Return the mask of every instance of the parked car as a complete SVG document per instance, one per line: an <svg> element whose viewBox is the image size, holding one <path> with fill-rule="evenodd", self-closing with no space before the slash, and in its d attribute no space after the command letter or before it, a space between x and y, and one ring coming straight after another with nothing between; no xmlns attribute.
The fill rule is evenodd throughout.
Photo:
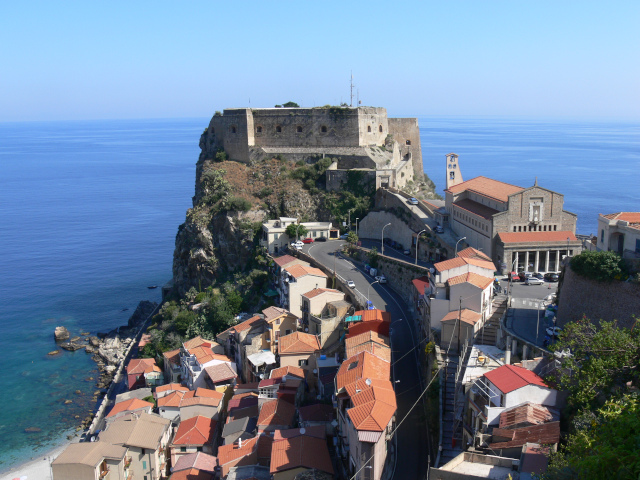
<svg viewBox="0 0 640 480"><path fill-rule="evenodd" d="M411 253L410 250L405 249L403 252L403 254L408 256L412 254Z"/></svg>
<svg viewBox="0 0 640 480"><path fill-rule="evenodd" d="M327 237L322 236L317 238L314 240L317 242L325 242L327 241Z"/></svg>
<svg viewBox="0 0 640 480"><path fill-rule="evenodd" d="M517 272L511 272L509 275L510 278L509 279L513 282L521 280Z"/></svg>
<svg viewBox="0 0 640 480"><path fill-rule="evenodd" d="M525 284L528 285L540 285L544 284L543 280L533 276L529 277L528 276L525 280Z"/></svg>
<svg viewBox="0 0 640 480"><path fill-rule="evenodd" d="M418 203L419 203L417 199L412 197L413 198L408 199L407 202L408 203L411 205L418 205Z"/></svg>
<svg viewBox="0 0 640 480"><path fill-rule="evenodd" d="M348 236L348 234L346 233L339 236L341 237L338 237L342 240L346 240Z"/></svg>
<svg viewBox="0 0 640 480"><path fill-rule="evenodd" d="M383 284L387 283L387 279L386 278L384 275L378 275L380 276L376 276L375 279L376 280L381 284Z"/></svg>
<svg viewBox="0 0 640 480"><path fill-rule="evenodd" d="M355 284L352 280L348 280L347 282L347 286L350 288L355 288Z"/></svg>
<svg viewBox="0 0 640 480"><path fill-rule="evenodd" d="M437 233L444 233L444 230L442 226L438 225L434 228L434 231Z"/></svg>
<svg viewBox="0 0 640 480"><path fill-rule="evenodd" d="M559 276L557 273L549 272L544 275L544 279L548 281L549 282L558 282L559 278Z"/></svg>
<svg viewBox="0 0 640 480"><path fill-rule="evenodd" d="M532 276L532 273L522 271L518 274L521 281L525 281L528 278Z"/></svg>
<svg viewBox="0 0 640 480"><path fill-rule="evenodd" d="M309 244L314 242L313 238L309 237L306 238L301 241L305 244Z"/></svg>
<svg viewBox="0 0 640 480"><path fill-rule="evenodd" d="M298 241L292 243L291 246L297 249L301 249L304 245L304 243L303 242L298 240Z"/></svg>
<svg viewBox="0 0 640 480"><path fill-rule="evenodd" d="M555 338L559 336L562 331L562 328L557 326L553 327L550 327L546 328L546 332L550 337Z"/></svg>
<svg viewBox="0 0 640 480"><path fill-rule="evenodd" d="M534 277L538 278L542 280L544 279L544 275L541 273L537 272L533 274L533 278Z"/></svg>

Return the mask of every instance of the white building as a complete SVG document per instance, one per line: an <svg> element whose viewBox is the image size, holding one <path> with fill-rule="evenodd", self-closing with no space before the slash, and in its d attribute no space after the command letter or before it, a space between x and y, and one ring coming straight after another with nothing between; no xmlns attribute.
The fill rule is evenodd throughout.
<svg viewBox="0 0 640 480"><path fill-rule="evenodd" d="M597 251L614 251L624 258L640 258L640 212L620 212L609 214L599 214L598 221Z"/></svg>
<svg viewBox="0 0 640 480"><path fill-rule="evenodd" d="M314 267L302 265L293 265L282 270L279 288L281 296L281 306L286 309L299 318L302 318L302 295L315 289L326 288L328 278L326 274L319 269Z"/></svg>
<svg viewBox="0 0 640 480"><path fill-rule="evenodd" d="M263 233L261 241L261 245L267 249L272 254L277 254L285 251L288 244L296 240L289 237L285 232L289 225L298 223L298 218L280 217L279 219L273 220L269 220L262 225ZM305 227L307 231L304 236L299 236L299 239L310 238L314 240L321 237L329 239L332 226L331 222L304 222L299 224Z"/></svg>

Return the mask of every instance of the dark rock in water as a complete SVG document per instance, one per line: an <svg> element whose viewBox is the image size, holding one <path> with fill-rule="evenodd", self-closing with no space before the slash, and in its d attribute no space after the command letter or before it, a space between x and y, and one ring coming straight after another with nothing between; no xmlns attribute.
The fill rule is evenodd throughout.
<svg viewBox="0 0 640 480"><path fill-rule="evenodd" d="M97 347L99 346L101 342L99 338L95 336L90 336L88 339L89 344L93 347Z"/></svg>
<svg viewBox="0 0 640 480"><path fill-rule="evenodd" d="M67 400L64 401L65 406L66 404L70 404L73 403L72 400L67 399Z"/></svg>
<svg viewBox="0 0 640 480"><path fill-rule="evenodd" d="M89 336L90 334L90 332L80 332L80 335L83 336Z"/></svg>
<svg viewBox="0 0 640 480"><path fill-rule="evenodd" d="M75 343L67 342L68 343L63 343L59 345L61 349L62 348L69 351L75 351L86 347L86 345L80 345Z"/></svg>
<svg viewBox="0 0 640 480"><path fill-rule="evenodd" d="M72 338L71 337L70 342L74 342L73 343L77 342L81 340L81 337L79 336L77 336Z"/></svg>
<svg viewBox="0 0 640 480"><path fill-rule="evenodd" d="M47 354L51 356L59 354L60 352L59 350L55 350L50 352Z"/></svg>
<svg viewBox="0 0 640 480"><path fill-rule="evenodd" d="M36 427L28 427L24 429L25 433L38 433L42 431L40 428Z"/></svg>
<svg viewBox="0 0 640 480"><path fill-rule="evenodd" d="M58 341L66 340L70 338L70 334L68 330L63 326L59 326L55 328L54 335L55 340Z"/></svg>
<svg viewBox="0 0 640 480"><path fill-rule="evenodd" d="M144 300L139 303L136 309L130 318L128 324L129 327L137 327L148 318L148 317L154 310L157 306L157 303Z"/></svg>

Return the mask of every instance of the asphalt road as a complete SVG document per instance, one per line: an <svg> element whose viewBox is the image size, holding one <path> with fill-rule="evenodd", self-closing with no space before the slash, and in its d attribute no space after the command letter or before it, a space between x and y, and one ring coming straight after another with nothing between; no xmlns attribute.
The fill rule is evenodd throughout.
<svg viewBox="0 0 640 480"><path fill-rule="evenodd" d="M403 251L395 249L388 245L385 245L384 252L385 256L395 258L411 263L415 263L415 253L412 255L404 255ZM362 247L370 249L376 246L378 252L382 253L382 242L377 240L364 239L360 240ZM418 260L418 265L429 268L433 267L433 263L425 262L421 260ZM409 246L402 246L408 249Z"/></svg>
<svg viewBox="0 0 640 480"><path fill-rule="evenodd" d="M307 245L302 249L330 270L334 268L339 275L354 282L356 290L366 297L369 291L369 298L376 308L390 312L392 318L391 331L391 338L393 353L392 373L394 381L400 380L395 386L398 409L396 416L396 424L400 423L419 396L424 386L420 373L415 327L405 304L399 296L385 285L371 284L374 280L347 260L335 256L335 252L341 250L342 240ZM428 455L429 450L427 428L420 403L398 429L396 462L393 479L424 479L427 473Z"/></svg>

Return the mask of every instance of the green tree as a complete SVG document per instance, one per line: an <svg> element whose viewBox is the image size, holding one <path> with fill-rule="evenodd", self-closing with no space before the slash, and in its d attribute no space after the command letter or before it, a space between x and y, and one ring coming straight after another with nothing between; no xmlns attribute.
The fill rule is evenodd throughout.
<svg viewBox="0 0 640 480"><path fill-rule="evenodd" d="M285 103L282 106L286 108L299 108L299 105L295 102L290 101Z"/></svg>
<svg viewBox="0 0 640 480"><path fill-rule="evenodd" d="M635 394L607 401L577 432L569 436L566 444L558 453L551 456L549 467L541 477L546 480L585 479L593 480L606 479L636 479L640 478L640 412L640 398Z"/></svg>
<svg viewBox="0 0 640 480"><path fill-rule="evenodd" d="M285 233L292 239L301 238L305 238L308 232L307 228L301 224L291 224L286 227Z"/></svg>
<svg viewBox="0 0 640 480"><path fill-rule="evenodd" d="M579 321L567 324L558 341L553 347L554 352L569 351L570 355L563 358L558 381L560 388L571 392L567 403L575 413L585 409L592 409L602 404L602 400L598 401L598 397L602 394L607 398L614 394L628 382L638 378L638 366L640 362L640 328L636 326L630 329L620 328L613 322L601 321L599 327L584 317Z"/></svg>
<svg viewBox="0 0 640 480"><path fill-rule="evenodd" d="M570 262L571 268L574 272L587 278L602 282L609 282L616 279L623 280L626 275L626 270L621 258L615 252L607 251L585 251L580 254L572 258Z"/></svg>
<svg viewBox="0 0 640 480"><path fill-rule="evenodd" d="M358 240L358 236L354 233L356 232L349 232L347 236L347 242L351 245L353 246L357 244Z"/></svg>
<svg viewBox="0 0 640 480"><path fill-rule="evenodd" d="M369 263L372 267L377 268L378 266L378 262L379 256L378 251L376 247L374 247L368 252L367 256L368 256Z"/></svg>

